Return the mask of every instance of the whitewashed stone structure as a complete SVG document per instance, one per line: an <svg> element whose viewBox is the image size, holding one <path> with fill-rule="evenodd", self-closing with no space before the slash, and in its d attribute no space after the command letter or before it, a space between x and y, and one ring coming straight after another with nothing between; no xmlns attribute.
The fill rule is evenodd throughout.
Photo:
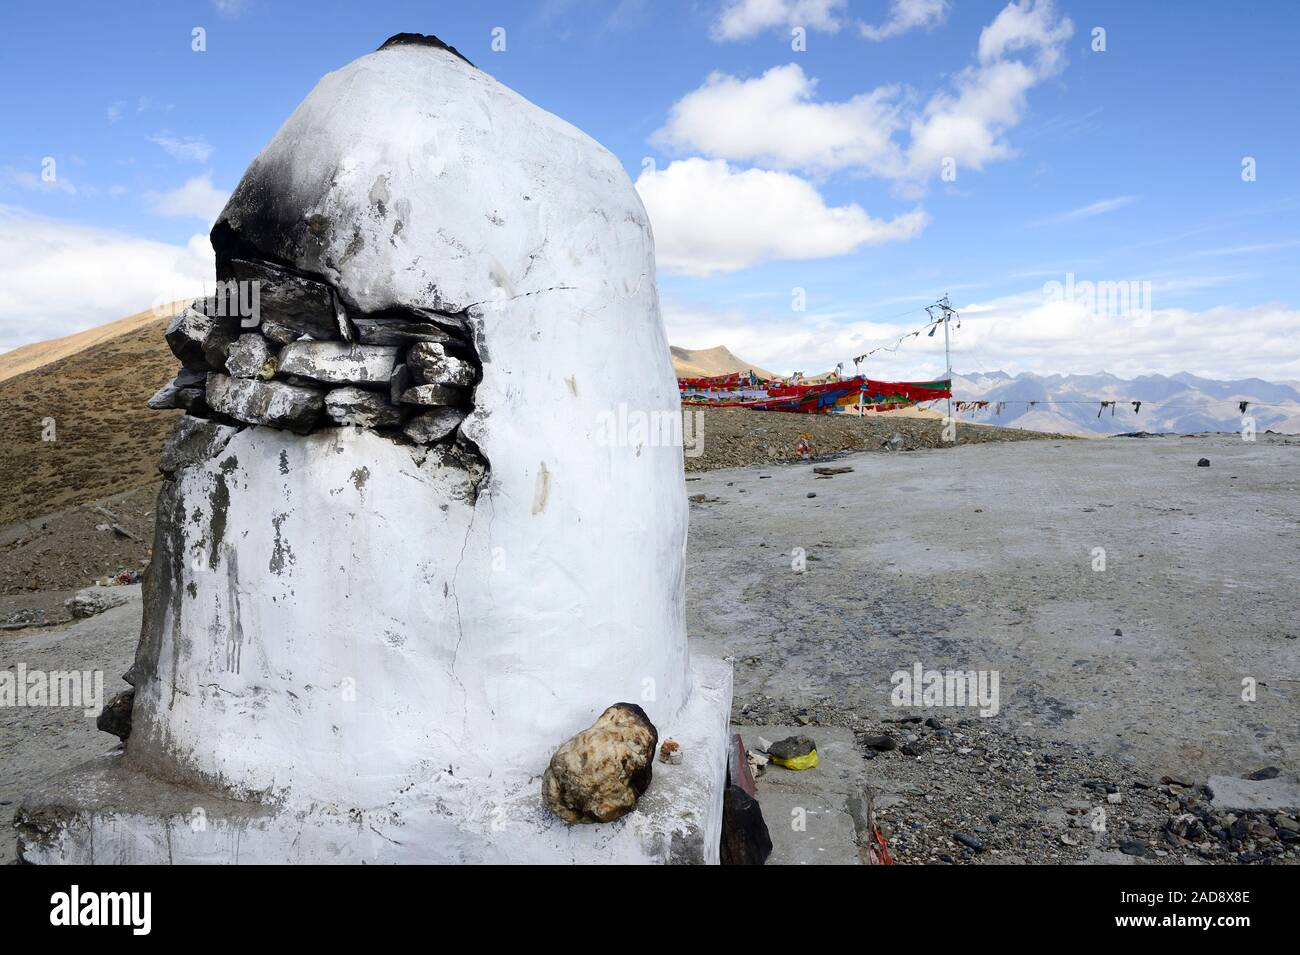
<svg viewBox="0 0 1300 955"><path fill-rule="evenodd" d="M679 404L656 294L653 240L644 210L619 161L585 135L506 88L433 38L404 35L321 80L250 167L213 230L219 278L262 282L258 328L192 310L168 334L186 369L154 402L189 408L167 450L140 648L128 678L135 690L126 747L33 794L19 814L20 850L27 861L717 861L731 677L727 665L689 657L684 626L684 558L687 512L680 448L597 441L600 416L623 406L671 414ZM569 826L541 805L540 775L559 744L619 700L642 705L661 735L683 744L682 764L660 764L636 811L611 824Z"/></svg>

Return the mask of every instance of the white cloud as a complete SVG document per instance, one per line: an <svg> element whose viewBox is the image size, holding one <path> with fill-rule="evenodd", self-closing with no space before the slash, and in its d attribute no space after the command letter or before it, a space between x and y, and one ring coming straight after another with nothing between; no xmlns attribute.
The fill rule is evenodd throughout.
<svg viewBox="0 0 1300 955"><path fill-rule="evenodd" d="M147 192L145 198L154 214L171 217L192 217L200 219L209 224L214 222L229 197L229 193L217 189L213 186L209 175L205 174L188 179L180 188L166 192Z"/></svg>
<svg viewBox="0 0 1300 955"><path fill-rule="evenodd" d="M62 175L57 175L52 179L48 179L29 170L24 170L6 167L4 171L6 176L14 183L28 190L44 192L58 191L70 195L75 195L78 191L77 187Z"/></svg>
<svg viewBox="0 0 1300 955"><path fill-rule="evenodd" d="M1051 0L1023 0L1008 5L980 35L978 64L967 67L955 78L956 93L937 93L911 125L911 141L907 151L909 177L918 182L936 175L947 158L955 159L958 169L982 169L987 163L1013 155L1013 149L1000 137L1021 121L1029 89L1058 72L1064 65L1064 43L1073 33L1073 23L1067 18L1057 19ZM1028 53L1027 59L1004 59L1009 53Z"/></svg>
<svg viewBox="0 0 1300 955"><path fill-rule="evenodd" d="M1055 223L1066 222L1095 217L1124 207L1138 200L1140 196L1126 195L1108 198L1040 220L1037 224Z"/></svg>
<svg viewBox="0 0 1300 955"><path fill-rule="evenodd" d="M214 282L214 257L206 235L195 235L183 246L147 240L116 231L43 218L13 208L0 206L0 351L72 333L189 296L198 296Z"/></svg>
<svg viewBox="0 0 1300 955"><path fill-rule="evenodd" d="M1016 0L1001 11L992 23L981 32L979 43L979 61L986 65L1003 59L1008 53L1027 51L1037 55L1040 70L1049 73L1055 70L1062 52L1061 46L1073 34L1073 23L1067 18L1057 19L1051 0Z"/></svg>
<svg viewBox="0 0 1300 955"><path fill-rule="evenodd" d="M659 267L694 277L733 271L772 259L802 259L845 254L864 245L913 238L928 223L928 216L919 208L886 221L872 218L857 204L829 208L815 188L806 181L788 173L756 169L734 171L725 161L695 158L674 162L662 170L646 170L635 183L647 208L654 229Z"/></svg>
<svg viewBox="0 0 1300 955"><path fill-rule="evenodd" d="M1025 93L1036 81L1033 71L1020 61L1007 61L976 69L968 69L959 75L957 94L938 94L930 100L921 116L912 121L910 131L911 139L907 152L909 174L915 179L925 179L938 173L944 160L952 158L960 171L981 169L991 161L1008 158L1015 153L1001 137L1001 133L1017 123L1023 109Z"/></svg>
<svg viewBox="0 0 1300 955"><path fill-rule="evenodd" d="M898 88L882 87L842 102L813 102L817 79L807 77L799 65L793 63L768 69L759 79L743 80L718 72L711 74L703 85L673 105L667 124L655 136L655 140L670 148L698 151L715 158L752 162L783 169L799 168L823 171L855 166L881 173L897 169L902 158L891 136L903 125L896 102Z"/></svg>
<svg viewBox="0 0 1300 955"><path fill-rule="evenodd" d="M799 26L809 30L831 33L838 32L842 23L840 16L845 6L845 0L730 0L712 26L711 35L716 42L747 39L768 30L780 27L787 28Z"/></svg>
<svg viewBox="0 0 1300 955"><path fill-rule="evenodd" d="M202 163L206 162L212 156L213 148L203 137L187 137L180 139L165 132L148 137L150 141L160 146L171 156L177 159Z"/></svg>
<svg viewBox="0 0 1300 955"><path fill-rule="evenodd" d="M147 111L152 111L171 112L175 107L175 103L156 103L152 96L143 95L137 98L136 113L143 113Z"/></svg>
<svg viewBox="0 0 1300 955"><path fill-rule="evenodd" d="M670 301L664 303L663 312L670 344L688 348L707 348L723 344L740 358L781 375L797 371L819 375L843 361L849 373L853 370L852 358L876 346L892 344L902 335L922 327L929 320L918 305L915 319L901 325L866 320L846 322L840 316L812 311L804 313L774 312L746 315L737 310L721 311L686 307ZM910 338L894 353L880 352L863 365L863 371L878 380L927 380L937 377L944 369L942 339L922 336ZM890 308L889 314L897 314L898 308Z"/></svg>
<svg viewBox="0 0 1300 955"><path fill-rule="evenodd" d="M1215 307L1203 310L1156 309L1140 324L1131 317L1088 310L1082 303L1051 300L1038 290L993 301L959 304L963 327L952 330L953 366L958 373L1002 370L1012 374L1093 374L1103 370L1127 378L1184 371L1209 378L1230 379L1252 377L1275 381L1300 378L1300 357L1290 345L1300 321L1300 311L1277 304ZM917 305L916 318L890 323L844 320L831 314L772 312L754 314L686 307L666 300L663 313L671 344L692 349L724 345L741 358L778 373L826 371L842 360L851 371L853 357L923 326L927 318ZM874 354L863 366L864 373L882 380L924 380L938 376L944 369L942 331L933 337L908 338L896 352Z"/></svg>
<svg viewBox="0 0 1300 955"><path fill-rule="evenodd" d="M1188 253L1189 256L1200 257L1217 257L1246 254L1251 255L1276 251L1295 247L1300 244L1300 240L1283 240L1277 241L1254 243L1248 243L1232 246L1200 250Z"/></svg>
<svg viewBox="0 0 1300 955"><path fill-rule="evenodd" d="M1153 308L1147 317L1111 313L1115 310L1088 308L1084 302L1048 297L1036 292L982 304L979 309L960 309L975 317L965 322L954 340L954 364L960 371L969 369L1088 374L1104 370L1127 378L1150 373L1170 374L1183 371L1214 378L1258 377L1275 381L1300 375L1300 358L1291 344L1300 321L1300 311L1275 304L1244 306L1224 305L1198 311L1178 308Z"/></svg>
<svg viewBox="0 0 1300 955"><path fill-rule="evenodd" d="M1064 66L1064 44L1074 30L1070 19L1058 17L1050 0L1018 0L1006 6L980 34L978 60L957 73L950 88L936 92L918 109L898 86L883 86L841 102L815 102L816 81L792 63L747 80L720 73L711 74L704 85L676 103L658 140L676 148L736 162L768 163L785 169L855 169L895 181L905 191L915 191L942 172L946 160L954 160L959 174L1014 155L1003 136L1022 120L1028 91L1059 71ZM906 131L906 145L898 142L895 135Z"/></svg>
<svg viewBox="0 0 1300 955"><path fill-rule="evenodd" d="M949 3L945 0L891 0L889 17L883 24L876 26L864 23L860 24L862 35L868 39L878 41L902 34L918 28L931 29L944 21L949 10Z"/></svg>

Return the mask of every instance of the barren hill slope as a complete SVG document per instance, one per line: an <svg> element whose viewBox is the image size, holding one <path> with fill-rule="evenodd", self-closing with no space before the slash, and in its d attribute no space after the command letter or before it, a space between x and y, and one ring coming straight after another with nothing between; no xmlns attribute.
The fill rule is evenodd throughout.
<svg viewBox="0 0 1300 955"><path fill-rule="evenodd" d="M752 369L758 377L773 378L777 376L737 357L724 346L694 350L672 346L671 350L674 372L677 377L706 377L747 372Z"/></svg>
<svg viewBox="0 0 1300 955"><path fill-rule="evenodd" d="M191 301L186 299L155 309L148 310L65 337L26 345L0 355L0 382L35 369L130 332L143 326L171 316Z"/></svg>
<svg viewBox="0 0 1300 955"><path fill-rule="evenodd" d="M0 499L0 524L45 514L153 482L159 452L178 412L158 412L145 407L149 396L174 375L177 363L163 337L166 318L133 323L134 317L83 334L89 336L123 324L130 330L104 337L87 347L0 380L0 485L8 491ZM51 420L54 440L43 440ZM35 352L28 352L25 361L32 362Z"/></svg>

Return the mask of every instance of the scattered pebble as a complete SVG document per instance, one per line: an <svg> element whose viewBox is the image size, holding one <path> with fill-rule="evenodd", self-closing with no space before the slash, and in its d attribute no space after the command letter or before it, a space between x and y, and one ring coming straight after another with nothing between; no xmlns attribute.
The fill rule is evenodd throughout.
<svg viewBox="0 0 1300 955"><path fill-rule="evenodd" d="M827 696L795 706L761 695L738 706L733 722L789 726L804 714L818 725L851 727L863 758L863 774L875 797L877 818L894 859L901 864L974 864L1016 862L1072 865L1097 860L1104 853L1124 853L1149 864L1300 864L1300 814L1214 811L1206 788L1186 778L1144 776L1130 764L1066 741L1041 739L976 718L949 719L909 714L878 720L838 706ZM902 742L885 728L900 727L915 741ZM954 843L965 848L954 854Z"/></svg>

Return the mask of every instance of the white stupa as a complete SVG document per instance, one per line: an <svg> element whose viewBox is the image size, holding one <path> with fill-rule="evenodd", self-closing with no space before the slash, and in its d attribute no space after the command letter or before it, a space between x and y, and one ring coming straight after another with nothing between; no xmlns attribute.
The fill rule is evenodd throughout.
<svg viewBox="0 0 1300 955"><path fill-rule="evenodd" d="M32 862L521 861L717 861L731 686L729 666L689 656L683 620L687 507L680 448L644 441L610 442L602 423L621 407L673 415L679 403L657 299L653 240L644 208L618 160L587 136L511 91L432 38L404 35L322 79L248 169L212 233L221 277L239 276L237 261L263 262L329 284L353 329L423 313L471 339L482 372L454 444L430 449L365 426L295 431L187 417L167 453L140 649L130 675L136 691L126 748L80 768L30 797L19 816L22 857ZM636 702L686 753L681 765L659 764L637 810L614 824L567 826L541 807L539 779L554 748L616 701Z"/></svg>

